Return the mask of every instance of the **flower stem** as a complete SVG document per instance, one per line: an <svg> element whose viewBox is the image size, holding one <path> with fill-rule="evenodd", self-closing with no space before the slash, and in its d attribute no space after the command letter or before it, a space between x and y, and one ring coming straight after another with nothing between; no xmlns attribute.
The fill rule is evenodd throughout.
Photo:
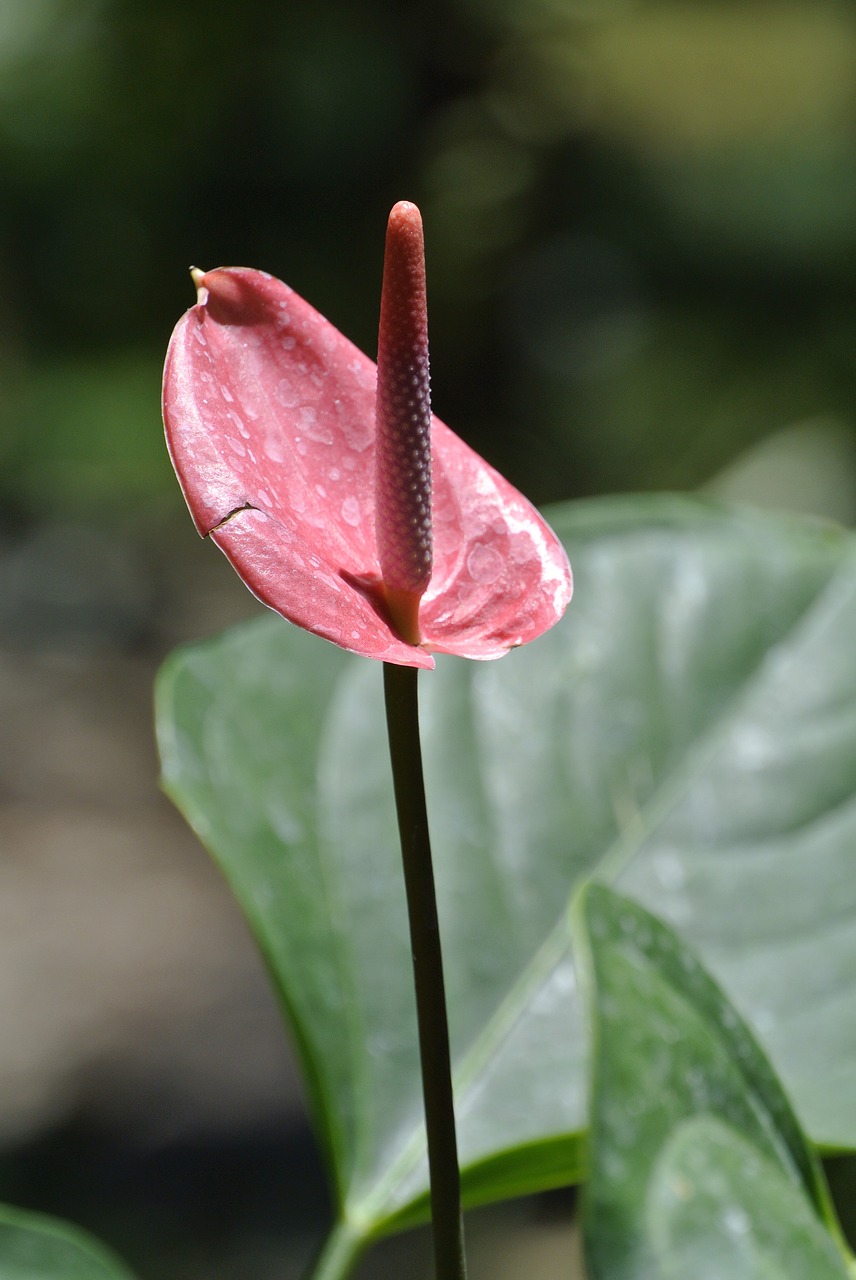
<svg viewBox="0 0 856 1280"><path fill-rule="evenodd" d="M384 686L387 722L410 927L426 1125L436 1279L441 1280L465 1280L466 1276L448 1026L438 918L428 826L418 719L418 669L384 662Z"/></svg>

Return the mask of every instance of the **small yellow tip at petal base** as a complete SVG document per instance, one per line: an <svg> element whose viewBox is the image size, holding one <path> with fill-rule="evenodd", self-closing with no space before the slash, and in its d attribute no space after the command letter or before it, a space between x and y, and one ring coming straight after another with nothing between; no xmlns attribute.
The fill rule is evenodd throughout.
<svg viewBox="0 0 856 1280"><path fill-rule="evenodd" d="M404 642L416 646L422 643L418 617L421 593L397 589L384 586L384 596L391 622Z"/></svg>
<svg viewBox="0 0 856 1280"><path fill-rule="evenodd" d="M204 283L205 272L197 267L190 267L190 274L194 285L197 291L198 302L203 302L206 300L201 296L205 289Z"/></svg>

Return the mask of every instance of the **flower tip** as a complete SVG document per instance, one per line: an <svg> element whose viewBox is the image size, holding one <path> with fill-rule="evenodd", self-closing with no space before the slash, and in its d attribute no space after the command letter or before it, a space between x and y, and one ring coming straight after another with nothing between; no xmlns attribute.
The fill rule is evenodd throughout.
<svg viewBox="0 0 856 1280"><path fill-rule="evenodd" d="M207 298L207 290L204 283L205 279L205 272L197 267L194 266L190 268L190 275L197 292L197 299L198 303L204 303Z"/></svg>
<svg viewBox="0 0 856 1280"><path fill-rule="evenodd" d="M388 230L395 232L421 232L422 222L420 210L416 204L405 199L396 203L390 212L388 222Z"/></svg>
<svg viewBox="0 0 856 1280"><path fill-rule="evenodd" d="M218 267L205 272L194 269L191 273L197 287L199 303L205 304L208 314L218 323L225 325L248 324L258 320L265 310L265 301L259 286L259 281L271 279L261 273L248 271L244 269Z"/></svg>

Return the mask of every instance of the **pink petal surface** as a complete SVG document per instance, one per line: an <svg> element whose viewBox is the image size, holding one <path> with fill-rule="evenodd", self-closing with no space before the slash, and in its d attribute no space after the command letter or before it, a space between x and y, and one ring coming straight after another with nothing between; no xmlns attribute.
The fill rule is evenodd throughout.
<svg viewBox="0 0 856 1280"><path fill-rule="evenodd" d="M492 659L546 631L562 614L571 596L571 574L563 548L542 518L520 494L436 418L432 418L434 572L420 609L421 646L404 643L389 623L381 597L374 514L374 423L376 366L290 287L260 271L227 267L205 274L199 302L178 322L169 347L164 376L164 418L170 454L197 528L217 543L258 598L292 622L358 654L403 665L432 667L431 651Z"/></svg>

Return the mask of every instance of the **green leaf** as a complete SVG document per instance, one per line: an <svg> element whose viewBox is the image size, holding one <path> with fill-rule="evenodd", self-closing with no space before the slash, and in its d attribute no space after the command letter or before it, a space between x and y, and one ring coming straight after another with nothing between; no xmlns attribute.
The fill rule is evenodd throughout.
<svg viewBox="0 0 856 1280"><path fill-rule="evenodd" d="M593 1280L631 1280L712 1275L744 1280L779 1277L846 1277L848 1271L822 1218L838 1233L822 1174L775 1075L744 1022L677 935L643 909L605 887L594 884L583 891L574 911L574 930L594 1046L590 1108L590 1150L586 1208L586 1254ZM796 1266L798 1258L819 1260L817 1268Z"/></svg>
<svg viewBox="0 0 856 1280"><path fill-rule="evenodd" d="M684 1121L666 1143L656 1165L649 1194L649 1221L654 1251L665 1280L723 1280L807 1280L845 1280L849 1273L833 1238L791 1179L736 1131L708 1114Z"/></svg>
<svg viewBox="0 0 856 1280"><path fill-rule="evenodd" d="M844 1148L856 1141L856 878L851 872L856 833L856 543L849 535L817 525L669 497L588 502L549 513L575 564L576 596L561 624L537 642L494 664L443 660L422 681L424 752L448 982L465 1197L472 1204L571 1181L581 1175L585 1045L565 917L571 894L585 877L613 880L684 932L759 1035L813 1140ZM365 1240L426 1216L426 1177L409 955L378 664L354 659L273 617L173 656L160 678L157 701L164 784L216 857L246 910L294 1027L312 1104L349 1234Z"/></svg>
<svg viewBox="0 0 856 1280"><path fill-rule="evenodd" d="M55 1219L5 1206L0 1206L0 1277L4 1280L133 1280L131 1273L110 1251L83 1231Z"/></svg>

